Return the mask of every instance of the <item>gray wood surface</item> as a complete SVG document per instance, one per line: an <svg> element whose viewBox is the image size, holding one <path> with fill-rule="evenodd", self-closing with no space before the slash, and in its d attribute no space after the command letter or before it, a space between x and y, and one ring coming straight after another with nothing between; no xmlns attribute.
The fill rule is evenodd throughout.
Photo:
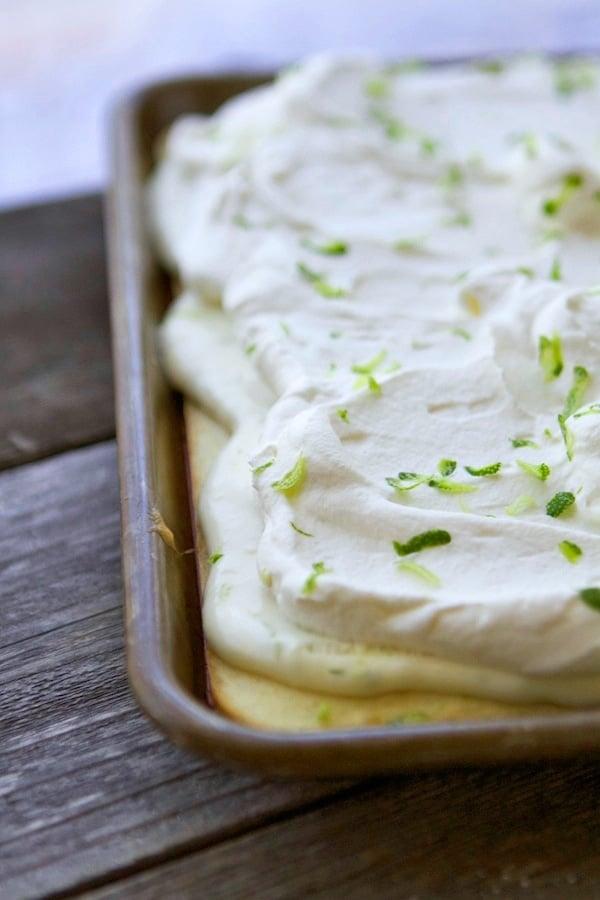
<svg viewBox="0 0 600 900"><path fill-rule="evenodd" d="M100 197L91 196L16 210L0 215L0 335L3 343L0 358L0 382L2 389L0 408L0 469L113 436L114 432L111 361Z"/></svg>

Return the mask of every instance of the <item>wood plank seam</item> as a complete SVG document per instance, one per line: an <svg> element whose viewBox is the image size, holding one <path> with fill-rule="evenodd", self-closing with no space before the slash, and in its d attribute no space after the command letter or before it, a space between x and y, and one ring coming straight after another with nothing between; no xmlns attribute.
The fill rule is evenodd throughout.
<svg viewBox="0 0 600 900"><path fill-rule="evenodd" d="M3 401L0 410L0 469L12 469L27 461L41 461L66 450L87 446L114 436L114 408L112 392L112 371L101 199L98 194L87 194L57 201L3 211L0 220L0 333L10 337L0 358L0 377L3 387Z"/></svg>
<svg viewBox="0 0 600 900"><path fill-rule="evenodd" d="M93 654L83 653L80 657L74 656L71 658L70 662L76 662L81 660L92 661L105 658L105 651L101 651ZM29 673L24 673L6 681L0 680L0 686L9 683L14 684L31 677ZM45 669L40 669L38 672L39 675L52 673L56 666Z"/></svg>
<svg viewBox="0 0 600 900"><path fill-rule="evenodd" d="M127 716L131 717L131 704L128 702L122 711L115 713L113 708L103 714L95 714L95 722L97 723L103 719L110 719L111 723ZM28 748L30 751L39 744L43 744L47 739L46 734L42 734L37 738L26 742L18 741L18 749ZM76 722L72 728L62 728L60 731L61 736L67 735L81 728L81 722ZM14 747L11 747L7 750L4 749L0 750L0 760L4 757L11 758L14 754Z"/></svg>
<svg viewBox="0 0 600 900"><path fill-rule="evenodd" d="M88 880L83 881L69 889L45 894L38 900L65 900L83 895L88 891L108 885L160 866L167 862L176 861L196 852L205 850L228 843L252 833L257 833L271 826L284 823L316 810L322 809L365 792L377 781L373 780L352 785L324 798L313 800L291 809L265 816L258 823L249 820L238 826L230 826L199 840L189 840L173 846L167 851L141 858L131 865L119 867Z"/></svg>
<svg viewBox="0 0 600 900"><path fill-rule="evenodd" d="M103 762L106 766L114 764L114 762L127 757L130 751L126 750L121 754L113 754L105 761L96 762L93 767L95 771L102 768ZM70 777L89 770L92 766L88 763L81 766L68 769L63 771L63 777ZM35 779L28 779L28 790L47 783L45 778ZM186 777L191 774L197 774L207 767L207 763L200 763L198 768L182 773L179 778ZM31 829L27 831L27 835L43 832L46 827L56 827L54 822L38 829ZM162 735L157 732L155 741L150 741L145 745L149 748L156 744L160 744L163 740ZM120 714L112 718L113 723L117 718L131 717L131 708L127 708ZM148 786L143 790L118 798L122 801L144 793L148 788ZM12 842L21 841L23 833L11 840L1 842L1 846L8 846ZM170 783L162 779L155 784L160 785ZM106 805L94 807L96 810L103 809ZM63 818L60 823L70 820ZM13 755L7 752L7 756ZM78 815L71 818L76 819ZM80 816L86 813L82 812Z"/></svg>
<svg viewBox="0 0 600 900"><path fill-rule="evenodd" d="M0 651L6 650L15 647L32 640L50 635L76 624L80 624L118 610L122 608L122 604L115 604L96 612L88 614L84 616L72 619L70 622L62 623L44 631L37 632L34 637L28 635L5 644L0 644Z"/></svg>
<svg viewBox="0 0 600 900"><path fill-rule="evenodd" d="M42 452L38 455L28 455L25 461L17 461L2 462L0 459L0 473L11 472L25 468L26 466L33 465L61 456L66 453L75 452L98 445L108 443L116 439L115 428L107 428L106 430L100 431L88 440L83 440L79 442L70 443L66 446L47 450Z"/></svg>
<svg viewBox="0 0 600 900"><path fill-rule="evenodd" d="M192 775L198 774L208 766L204 763L193 769L177 775L172 778L161 779L154 785L147 785L142 789L125 794L118 799L122 802L143 795L152 787L172 785ZM87 815L87 809L70 816L62 816L60 820L61 825L73 823ZM55 827L57 822L50 822L46 825L27 831L27 835L35 834L37 836ZM23 833L12 839L2 842L3 849L19 843L23 837ZM95 813L109 808L114 804L114 799L106 803L96 805L94 809ZM16 877L30 870L30 864L26 864L21 870L15 870L12 877ZM38 860L38 869L44 866L48 860ZM129 829L123 829L118 833L125 836ZM178 815L186 810L179 809L174 815ZM113 762L113 756L109 762ZM171 818L167 815L166 819ZM72 773L63 773L67 775ZM223 796L227 796L226 792Z"/></svg>

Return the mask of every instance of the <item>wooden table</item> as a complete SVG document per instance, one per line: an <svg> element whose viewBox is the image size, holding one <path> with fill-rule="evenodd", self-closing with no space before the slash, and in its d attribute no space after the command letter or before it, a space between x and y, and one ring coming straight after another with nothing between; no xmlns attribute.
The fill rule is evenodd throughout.
<svg viewBox="0 0 600 900"><path fill-rule="evenodd" d="M597 763L584 759L568 764L448 772L357 782L282 782L234 772L181 751L161 736L139 711L129 691L123 657L117 478L111 388L111 369L100 199L92 196L4 213L0 222L0 606L0 898L60 897L211 898L397 897L402 898L524 898L600 898L600 774Z"/></svg>

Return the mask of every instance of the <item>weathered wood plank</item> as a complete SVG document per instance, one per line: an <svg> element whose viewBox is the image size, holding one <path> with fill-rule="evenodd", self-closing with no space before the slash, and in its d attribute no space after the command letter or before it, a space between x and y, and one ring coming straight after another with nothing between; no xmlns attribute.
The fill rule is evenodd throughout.
<svg viewBox="0 0 600 900"><path fill-rule="evenodd" d="M114 433L111 361L100 197L90 196L14 210L0 214L0 333L4 340L0 364L2 399L0 407L0 468L15 465L66 449L111 437Z"/></svg>
<svg viewBox="0 0 600 900"><path fill-rule="evenodd" d="M19 641L73 622L90 614L116 607L119 602L120 576L119 570L118 497L113 446L105 445L89 453L71 453L52 465L30 465L20 470L0 473L0 645L3 667L15 653L20 660L25 659ZM14 652L8 648L16 643Z"/></svg>
<svg viewBox="0 0 600 900"><path fill-rule="evenodd" d="M396 897L429 900L485 900L496 897L512 900L562 900L600 897L600 839L597 822L600 776L595 765L579 765L446 773L389 780L315 810L146 871L87 895L95 900L135 897L139 900L162 900L167 896L185 900L200 897L228 900L258 896L263 900L273 900L312 897L335 898Z"/></svg>
<svg viewBox="0 0 600 900"><path fill-rule="evenodd" d="M340 785L271 783L246 775L235 774L174 748L143 718L129 692L124 668L119 566L118 504L115 448L111 442L62 455L0 474L0 871L2 900L76 891L79 885L112 877L230 836L339 791Z"/></svg>

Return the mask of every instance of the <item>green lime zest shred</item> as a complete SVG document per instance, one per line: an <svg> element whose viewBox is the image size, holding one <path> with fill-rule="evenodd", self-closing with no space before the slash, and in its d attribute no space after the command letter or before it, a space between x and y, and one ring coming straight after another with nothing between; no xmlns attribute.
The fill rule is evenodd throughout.
<svg viewBox="0 0 600 900"><path fill-rule="evenodd" d="M455 188L463 184L464 180L464 174L462 168L456 163L451 163L448 167L444 175L441 180L442 186L450 189Z"/></svg>
<svg viewBox="0 0 600 900"><path fill-rule="evenodd" d="M408 238L400 239L394 242L392 246L394 250L400 253L411 254L415 254L424 252L424 243L423 238L416 238L412 239Z"/></svg>
<svg viewBox="0 0 600 900"><path fill-rule="evenodd" d="M332 712L330 704L323 701L319 704L316 715L317 721L321 726L325 726L331 724L332 718Z"/></svg>
<svg viewBox="0 0 600 900"><path fill-rule="evenodd" d="M359 364L353 364L351 367L351 371L358 374L367 375L371 374L383 363L386 358L387 354L386 350L381 350L373 357L365 363Z"/></svg>
<svg viewBox="0 0 600 900"><path fill-rule="evenodd" d="M439 461L438 466L438 471L443 477L447 477L452 475L455 471L458 463L454 460L446 459L444 458Z"/></svg>
<svg viewBox="0 0 600 900"><path fill-rule="evenodd" d="M570 461L573 459L574 451L574 434L568 426L564 415L559 414L557 418L561 433L564 443L567 457Z"/></svg>
<svg viewBox="0 0 600 900"><path fill-rule="evenodd" d="M290 521L290 525L294 531L295 531L299 534L306 537L313 537L314 535L304 530L298 526L292 521Z"/></svg>
<svg viewBox="0 0 600 900"><path fill-rule="evenodd" d="M259 474L271 467L274 464L275 460L274 458L267 461L252 468L251 470L253 474Z"/></svg>
<svg viewBox="0 0 600 900"><path fill-rule="evenodd" d="M563 370L562 342L559 335L555 334L550 338L544 335L540 335L538 348L539 362L544 372L545 380L550 381L560 376Z"/></svg>
<svg viewBox="0 0 600 900"><path fill-rule="evenodd" d="M574 413L582 406L585 393L591 380L588 371L582 366L576 365L573 370L573 383L567 395L562 416L566 419Z"/></svg>
<svg viewBox="0 0 600 900"><path fill-rule="evenodd" d="M461 494L477 492L478 488L473 485L460 482L456 482L449 479L439 478L436 476L431 476L427 482L428 486L448 493Z"/></svg>
<svg viewBox="0 0 600 900"><path fill-rule="evenodd" d="M542 212L547 216L551 217L557 215L573 194L583 186L584 180L584 176L579 172L573 171L564 176L559 192L554 196L543 201L542 206Z"/></svg>
<svg viewBox="0 0 600 900"><path fill-rule="evenodd" d="M223 558L223 553L221 552L213 552L208 558L208 562L211 566L212 565L216 564L219 560Z"/></svg>
<svg viewBox="0 0 600 900"><path fill-rule="evenodd" d="M502 462L496 462L483 467L464 466L466 472L474 477L488 477L497 475L500 471L502 467Z"/></svg>
<svg viewBox="0 0 600 900"><path fill-rule="evenodd" d="M366 95L374 99L381 99L387 97L390 92L390 83L386 79L379 77L374 77L367 80L364 86L364 88Z"/></svg>
<svg viewBox="0 0 600 900"><path fill-rule="evenodd" d="M301 454L292 468L279 479L272 483L273 488L283 494L290 495L298 491L302 486L305 480L307 472L307 465L305 457Z"/></svg>
<svg viewBox="0 0 600 900"><path fill-rule="evenodd" d="M408 136L409 130L403 122L393 116L386 110L380 106L372 106L369 110L369 116L383 128L384 132L389 139L395 141L404 139Z"/></svg>
<svg viewBox="0 0 600 900"><path fill-rule="evenodd" d="M455 327L451 330L453 334L462 338L465 340L471 341L472 337L471 333L467 329L460 327Z"/></svg>
<svg viewBox="0 0 600 900"><path fill-rule="evenodd" d="M448 227L469 227L472 223L472 216L464 210L458 212L454 215L444 220L443 224Z"/></svg>
<svg viewBox="0 0 600 900"><path fill-rule="evenodd" d="M327 299L334 299L346 297L347 293L343 288L330 285L330 284L322 279L316 279L313 283L314 289L322 296Z"/></svg>
<svg viewBox="0 0 600 900"><path fill-rule="evenodd" d="M559 550L568 562L572 564L576 564L582 556L583 552L577 544L567 540L563 540L558 545Z"/></svg>
<svg viewBox="0 0 600 900"><path fill-rule="evenodd" d="M400 556L406 556L423 550L429 548L445 545L451 542L451 536L448 531L441 529L433 529L415 535L404 543L393 541L393 546L396 553Z"/></svg>
<svg viewBox="0 0 600 900"><path fill-rule="evenodd" d="M346 254L349 248L346 242L339 240L334 240L321 244L314 242L307 238L301 241L302 246L318 254L333 256Z"/></svg>
<svg viewBox="0 0 600 900"><path fill-rule="evenodd" d="M401 472L395 477L387 477L386 481L391 487L400 492L409 491L425 483L429 480L430 476L411 472Z"/></svg>
<svg viewBox="0 0 600 900"><path fill-rule="evenodd" d="M490 58L484 59L474 61L474 67L478 70L487 74L494 75L502 73L505 68L505 63L501 60Z"/></svg>
<svg viewBox="0 0 600 900"><path fill-rule="evenodd" d="M546 505L546 514L554 518L561 516L565 511L575 504L575 497L572 492L564 491L556 493L548 502Z"/></svg>
<svg viewBox="0 0 600 900"><path fill-rule="evenodd" d="M529 463L523 460L517 459L517 465L526 473L541 481L547 480L551 473L550 467L546 463L534 464Z"/></svg>
<svg viewBox="0 0 600 900"><path fill-rule="evenodd" d="M549 274L550 280L557 281L562 281L562 269L560 261L557 256L553 260Z"/></svg>
<svg viewBox="0 0 600 900"><path fill-rule="evenodd" d="M557 93L568 98L576 92L593 89L597 82L597 71L595 66L587 60L579 58L580 59L567 59L556 62L554 69L554 87Z"/></svg>
<svg viewBox="0 0 600 900"><path fill-rule="evenodd" d="M419 142L422 155L426 157L430 157L435 156L440 146L440 141L428 135L422 135Z"/></svg>
<svg viewBox="0 0 600 900"><path fill-rule="evenodd" d="M537 449L539 449L539 445L530 439L526 438L509 438L510 442L515 449L527 447Z"/></svg>
<svg viewBox="0 0 600 900"><path fill-rule="evenodd" d="M397 476L393 477L387 477L386 482L398 492L408 491L425 484L430 487L447 493L460 494L472 493L478 490L476 486L460 482L454 481L450 478L437 474L430 475L412 472L399 472ZM449 463L454 461L446 460L440 461Z"/></svg>
<svg viewBox="0 0 600 900"><path fill-rule="evenodd" d="M375 395L380 396L382 392L381 385L374 376L369 374L366 378L367 378L367 386L369 391Z"/></svg>
<svg viewBox="0 0 600 900"><path fill-rule="evenodd" d="M586 409L580 410L572 415L575 418L579 418L584 417L589 415L600 414L600 403L591 403Z"/></svg>
<svg viewBox="0 0 600 900"><path fill-rule="evenodd" d="M524 148L527 158L531 160L539 158L539 142L537 136L532 132L523 132L523 133L516 135L512 138Z"/></svg>
<svg viewBox="0 0 600 900"><path fill-rule="evenodd" d="M516 516L520 515L536 507L536 501L532 496L524 494L518 497L508 506L504 509L507 515Z"/></svg>
<svg viewBox="0 0 600 900"><path fill-rule="evenodd" d="M302 591L305 594L313 593L317 586L317 580L320 576L333 571L330 569L326 568L324 562L320 561L312 564L312 571L306 579L303 586Z"/></svg>
<svg viewBox="0 0 600 900"><path fill-rule="evenodd" d="M314 271L304 263L298 261L297 268L300 275L322 296L326 298L339 298L347 296L347 292L342 288L333 286L328 282L323 274Z"/></svg>
<svg viewBox="0 0 600 900"><path fill-rule="evenodd" d="M415 562L406 560L401 562L397 566L398 570L412 575L427 583L432 586L437 587L441 585L441 581L435 573L423 566Z"/></svg>
<svg viewBox="0 0 600 900"><path fill-rule="evenodd" d="M245 229L249 229L253 227L247 218L243 213L238 213L233 216L232 221L235 225L241 228Z"/></svg>

